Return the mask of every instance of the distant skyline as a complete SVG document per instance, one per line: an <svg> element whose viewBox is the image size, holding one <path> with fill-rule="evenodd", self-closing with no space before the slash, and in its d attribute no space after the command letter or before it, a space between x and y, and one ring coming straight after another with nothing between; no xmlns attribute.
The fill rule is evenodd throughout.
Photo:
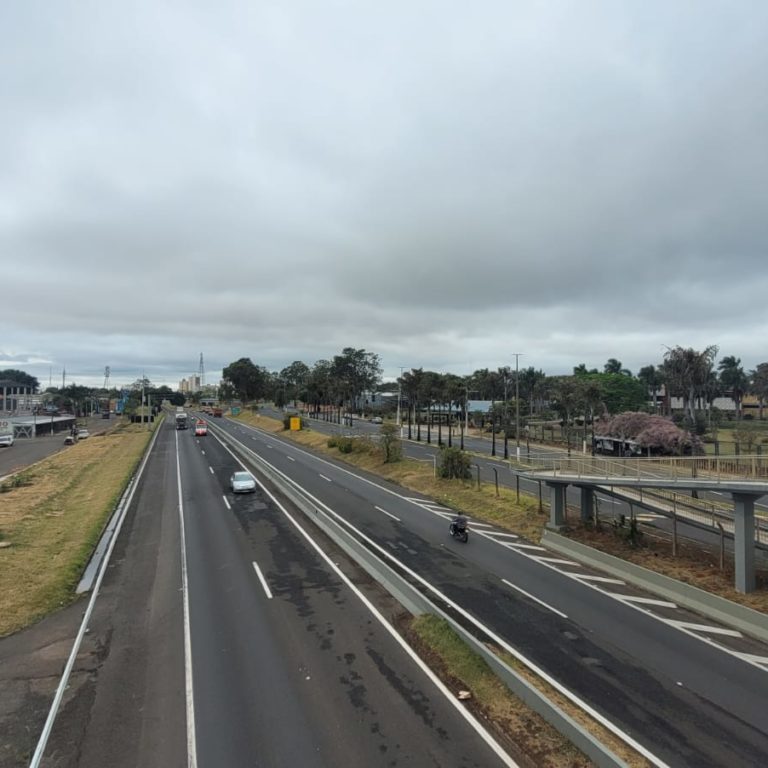
<svg viewBox="0 0 768 768"><path fill-rule="evenodd" d="M49 378L99 386L107 364L114 384L128 384L145 373L153 383L173 386L196 371L201 351L211 380L240 356L275 371L299 359L310 365L351 346L379 354L387 380L405 366L461 374L515 363L562 375L581 363L600 369L613 356L631 370L661 362L666 347L719 347L721 355L736 355L747 370L768 359L768 257L768 3L745 0L647 0L555 0L546 4L401 2L243 4L232 0L80 4L33 1L0 5L0 292L3 314L0 367L25 369L47 387Z"/></svg>

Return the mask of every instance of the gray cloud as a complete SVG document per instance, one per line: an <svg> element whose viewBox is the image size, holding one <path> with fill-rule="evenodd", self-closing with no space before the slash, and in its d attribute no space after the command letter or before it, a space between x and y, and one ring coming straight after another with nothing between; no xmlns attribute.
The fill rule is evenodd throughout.
<svg viewBox="0 0 768 768"><path fill-rule="evenodd" d="M705 346L713 342L751 367L767 358L765 313L768 176L768 8L757 2L561 2L540 7L492 1L481 5L308 3L250 5L189 3L26 4L0 8L0 248L4 317L0 346L42 379L50 368L97 381L107 363L131 380L149 367L157 380L174 382L196 368L201 350L212 373L242 355L271 368L330 356L349 344L380 353L388 376L404 365L466 372L510 363L510 352L526 352L522 362L555 373L617 357L632 369L661 359L665 345Z"/></svg>

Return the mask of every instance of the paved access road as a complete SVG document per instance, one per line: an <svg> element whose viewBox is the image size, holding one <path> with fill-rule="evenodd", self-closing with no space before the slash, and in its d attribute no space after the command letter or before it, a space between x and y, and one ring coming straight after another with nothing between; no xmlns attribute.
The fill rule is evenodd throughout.
<svg viewBox="0 0 768 768"><path fill-rule="evenodd" d="M43 435L33 438L17 438L14 442L13 446L0 448L0 478L26 467L68 447L64 443L65 436L69 433L65 431L52 435ZM85 425L92 435L105 431L116 422L114 417L109 420L103 419L99 416L78 419L78 424Z"/></svg>
<svg viewBox="0 0 768 768"><path fill-rule="evenodd" d="M447 599L511 650L520 653L589 706L630 740L634 740L656 766L752 766L764 764L768 749L768 719L764 717L768 693L768 647L610 578L597 574L502 531L478 523L468 545L455 543L446 536L449 510L385 482L313 454L276 436L225 419L219 426L299 486L329 514L366 541L386 559L397 562L430 589Z"/></svg>
<svg viewBox="0 0 768 768"><path fill-rule="evenodd" d="M190 430L177 432L168 423L161 428L127 516L98 599L73 685L48 747L50 764L94 768L132 766L368 766L492 766L513 764L451 694L447 695L383 622L335 562L344 563L337 552L331 560L316 549L317 532L305 529L294 512L264 489L250 495L232 496L227 479L241 464L212 436L196 438Z"/></svg>
<svg viewBox="0 0 768 768"><path fill-rule="evenodd" d="M485 437L467 436L464 442L466 451L473 451L473 471L480 466L482 483L492 483L497 476L500 487L515 488L518 481L521 491L536 496L540 493L547 504L549 490L544 483L523 478L517 479L508 462L503 459L503 440L497 440L497 457L490 456L491 440ZM416 440L417 431L412 427L412 440L403 439L404 452L408 457L432 463L439 450L437 429L432 429L432 442L427 444L427 430L422 426L420 442ZM361 419L354 419L352 426L340 425L318 419L310 419L312 429L329 434L339 433L377 436L380 427ZM719 547L719 535L716 530L688 523L682 515L677 517L677 535L715 547ZM601 516L616 517L622 514L628 519L633 513L629 503L608 493L598 492L601 508ZM649 524L670 534L673 526L671 518L640 507L635 503L633 512L643 524ZM531 455L556 458L567 454L567 450L545 446L534 446ZM568 504L578 508L580 504L580 491L570 485L567 489ZM720 501L730 500L730 495L714 491L699 493L702 499L709 498ZM275 418L281 418L282 414L274 409L267 407L261 410L265 415ZM768 510L767 496L755 505L758 512ZM733 539L726 537L726 548L728 552L733 552ZM515 444L509 441L509 457L515 456ZM459 437L454 434L453 445L459 446ZM443 429L443 443L447 444L447 432ZM407 436L407 427L403 427L403 434ZM768 557L764 554L760 560L765 561ZM522 449L525 457L526 451L525 445Z"/></svg>

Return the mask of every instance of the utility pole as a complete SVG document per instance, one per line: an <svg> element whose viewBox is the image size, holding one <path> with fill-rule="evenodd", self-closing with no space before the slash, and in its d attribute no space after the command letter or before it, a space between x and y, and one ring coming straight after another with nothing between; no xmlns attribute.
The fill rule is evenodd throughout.
<svg viewBox="0 0 768 768"><path fill-rule="evenodd" d="M520 459L520 421L519 398L519 358L522 353L512 353L516 360L515 371L515 400L516 422L516 456L518 462Z"/></svg>
<svg viewBox="0 0 768 768"><path fill-rule="evenodd" d="M398 394L397 417L397 426L402 428L401 412L402 390L402 380L404 368L406 366L399 366L400 372L400 376L398 380L399 386Z"/></svg>

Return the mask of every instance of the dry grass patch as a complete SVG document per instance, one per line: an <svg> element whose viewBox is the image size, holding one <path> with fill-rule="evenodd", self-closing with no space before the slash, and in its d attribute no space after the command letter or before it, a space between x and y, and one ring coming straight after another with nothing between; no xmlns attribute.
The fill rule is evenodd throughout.
<svg viewBox="0 0 768 768"><path fill-rule="evenodd" d="M665 537L644 533L641 546L633 547L619 537L605 524L598 531L578 524L565 534L573 539L606 553L686 583L761 612L768 613L768 593L764 588L768 581L768 573L758 571L758 584L764 587L750 594L742 594L735 590L731 554L723 572L719 568L718 558L712 551L685 539L679 539L677 556L672 555L671 540Z"/></svg>
<svg viewBox="0 0 768 768"><path fill-rule="evenodd" d="M136 425L118 428L104 435L95 435L54 455L19 474L28 482L11 485L0 497L0 538L7 545L0 549L0 637L28 625L52 610L72 601L77 583L106 522L145 450L150 434L145 428Z"/></svg>
<svg viewBox="0 0 768 768"><path fill-rule="evenodd" d="M242 413L237 419L274 433L281 433L283 437L358 468L375 474L410 490L426 495L455 510L498 525L534 541L538 541L547 518L538 511L538 500L521 493L519 504L514 490L500 487L499 496L495 496L495 487L488 477L484 478L478 490L476 481L443 480L435 477L433 463L407 459L392 463L384 463L381 451L365 438L354 438L364 449L350 453L341 453L338 449L328 447L329 436L306 429L296 432L284 431L280 421L268 417Z"/></svg>
<svg viewBox="0 0 768 768"><path fill-rule="evenodd" d="M248 415L243 420L283 436L336 459L385 478L403 487L426 495L453 509L495 524L537 543L548 518L547 507L540 514L538 499L521 493L518 505L515 491L501 487L497 498L493 484L486 475L478 491L475 481L449 481L435 478L432 463L407 459L391 464L384 464L380 452L343 454L327 445L328 436L306 430L299 432L284 432L281 421L262 416L256 417ZM645 536L645 547L633 548L609 531L598 532L576 527L568 535L590 546L747 606L768 613L768 594L765 589L746 595L735 592L732 567L720 572L712 553L688 543L681 542L678 557L672 557L670 541ZM759 574L759 584L768 584L768 574Z"/></svg>

